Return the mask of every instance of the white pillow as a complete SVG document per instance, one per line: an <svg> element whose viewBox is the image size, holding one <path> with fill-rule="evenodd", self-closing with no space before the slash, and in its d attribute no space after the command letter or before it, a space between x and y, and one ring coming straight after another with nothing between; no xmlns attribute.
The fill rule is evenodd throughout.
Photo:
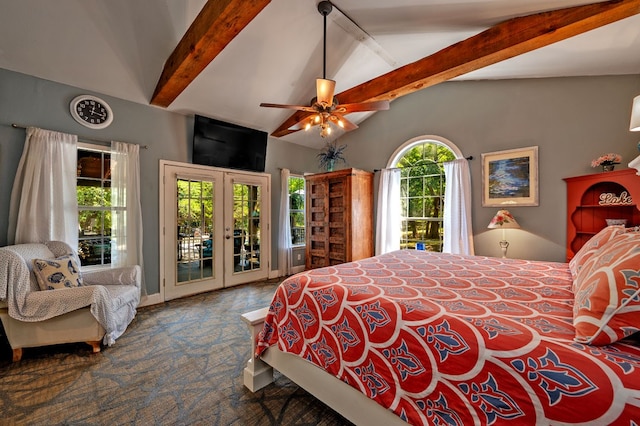
<svg viewBox="0 0 640 426"><path fill-rule="evenodd" d="M78 287L83 285L83 282L79 267L72 254L67 255L53 259L33 259L33 270L41 290L52 290L66 288Z"/></svg>

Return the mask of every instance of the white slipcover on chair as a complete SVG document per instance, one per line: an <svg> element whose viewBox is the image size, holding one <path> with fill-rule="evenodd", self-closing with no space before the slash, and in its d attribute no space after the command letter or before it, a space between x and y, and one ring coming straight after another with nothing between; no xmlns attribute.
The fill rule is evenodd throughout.
<svg viewBox="0 0 640 426"><path fill-rule="evenodd" d="M81 273L83 285L78 287L49 290L40 290L32 265L33 259L54 259L70 253L80 265L74 250L64 242L52 241L43 244L35 243L13 245L0 248L0 318L13 352L14 361L21 360L22 348L74 342L86 342L92 346L94 352L100 352L100 343L110 346L122 335L134 317L140 300L141 270L139 266L95 270Z"/></svg>

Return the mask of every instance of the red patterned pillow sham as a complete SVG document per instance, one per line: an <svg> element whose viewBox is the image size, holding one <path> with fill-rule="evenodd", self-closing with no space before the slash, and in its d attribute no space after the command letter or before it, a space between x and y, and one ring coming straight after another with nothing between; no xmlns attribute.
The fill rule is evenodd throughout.
<svg viewBox="0 0 640 426"><path fill-rule="evenodd" d="M576 330L575 340L581 343L597 345L605 345L622 339L640 330L640 233L619 233L598 250L593 253L583 267L574 283L575 300L574 309L574 326Z"/></svg>
<svg viewBox="0 0 640 426"><path fill-rule="evenodd" d="M585 264L593 255L597 251L605 244L617 235L625 232L624 226L615 225L617 226L608 226L604 228L590 239L583 245L569 262L569 266L574 282L574 292L575 290L575 281Z"/></svg>

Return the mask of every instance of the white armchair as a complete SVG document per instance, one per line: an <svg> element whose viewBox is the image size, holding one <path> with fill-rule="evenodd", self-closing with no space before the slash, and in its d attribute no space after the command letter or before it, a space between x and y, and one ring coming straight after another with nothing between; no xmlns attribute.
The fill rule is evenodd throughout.
<svg viewBox="0 0 640 426"><path fill-rule="evenodd" d="M23 348L75 342L85 342L91 345L94 353L101 351L101 343L110 346L122 335L134 317L140 300L141 270L139 266L95 270L81 272L83 286L50 290L41 290L33 270L33 259L55 259L70 253L78 266L80 263L74 250L64 242L53 241L45 243L21 244L0 248L0 318L13 353L13 361L21 360Z"/></svg>

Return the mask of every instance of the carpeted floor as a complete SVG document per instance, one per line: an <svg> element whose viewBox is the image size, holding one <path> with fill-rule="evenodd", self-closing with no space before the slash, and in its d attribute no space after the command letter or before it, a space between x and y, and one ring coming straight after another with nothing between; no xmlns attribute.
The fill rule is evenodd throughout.
<svg viewBox="0 0 640 426"><path fill-rule="evenodd" d="M261 283L254 283L194 296L140 309L136 317L123 336L112 346L97 354L91 354L89 345L79 344L26 349L20 362L12 363L10 349L5 337L0 337L0 424L7 425L350 425L347 421L284 377L276 373L276 382L253 394L242 385L242 372L250 351L249 331L240 318L240 314L269 305L278 280Z"/></svg>

